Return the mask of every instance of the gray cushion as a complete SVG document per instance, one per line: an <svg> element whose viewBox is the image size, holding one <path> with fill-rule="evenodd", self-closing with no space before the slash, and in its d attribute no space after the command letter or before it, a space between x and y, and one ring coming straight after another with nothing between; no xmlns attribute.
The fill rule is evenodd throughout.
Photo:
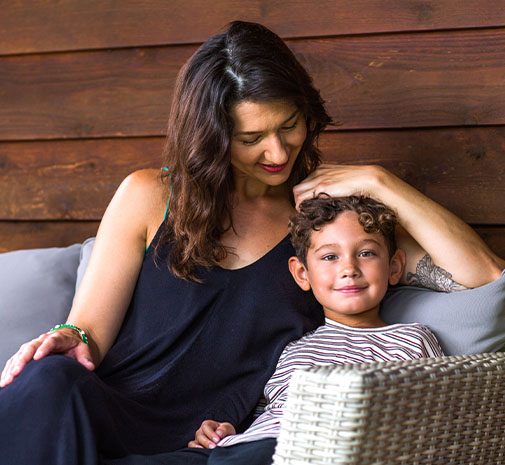
<svg viewBox="0 0 505 465"><path fill-rule="evenodd" d="M5 253L0 253L0 367L3 367L6 361L19 347L23 343L34 338L47 331L55 324L64 323L71 305L75 289L77 266L78 268L81 245L76 244L65 248L53 248L24 250Z"/></svg>
<svg viewBox="0 0 505 465"><path fill-rule="evenodd" d="M79 287L81 282L89 261L92 249L95 241L95 237L91 237L84 241L81 248L80 253L80 258L79 265L77 269L77 274L75 288L75 292Z"/></svg>
<svg viewBox="0 0 505 465"><path fill-rule="evenodd" d="M505 269L500 278L493 282L478 288L447 294L414 287L399 287L388 294L381 307L381 315L386 323L404 323L421 322L430 328L436 335L445 354L449 355L472 354L505 350Z"/></svg>
<svg viewBox="0 0 505 465"><path fill-rule="evenodd" d="M0 368L21 344L48 330L54 325L65 321L76 289L85 271L94 242L94 237L82 243L63 248L33 249L0 254ZM412 287L400 287L389 293L383 303L381 314L387 323L406 322L420 322L428 326L437 336L445 354L466 354L504 350L505 346L505 270L500 279L479 288L448 294Z"/></svg>

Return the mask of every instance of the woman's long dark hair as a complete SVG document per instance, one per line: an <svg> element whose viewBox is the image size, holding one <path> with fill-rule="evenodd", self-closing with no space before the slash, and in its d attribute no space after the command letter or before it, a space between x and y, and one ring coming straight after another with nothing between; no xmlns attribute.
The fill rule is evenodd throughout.
<svg viewBox="0 0 505 465"><path fill-rule="evenodd" d="M320 154L316 146L317 136L331 120L327 114L318 90L313 87L311 78L291 51L277 35L260 24L236 21L230 24L226 32L213 37L204 43L181 69L177 79L169 118L167 139L164 154L164 178L172 187L164 231L156 247L156 252L166 241L173 241L167 265L176 276L186 279L198 280L194 270L196 266L212 266L224 259L229 252L221 241L222 234L232 226L231 202L234 185L231 168L230 151L233 127L230 109L240 101L265 102L279 100L293 102L305 116L307 124L307 136L288 181L290 189L316 168L320 161Z"/></svg>

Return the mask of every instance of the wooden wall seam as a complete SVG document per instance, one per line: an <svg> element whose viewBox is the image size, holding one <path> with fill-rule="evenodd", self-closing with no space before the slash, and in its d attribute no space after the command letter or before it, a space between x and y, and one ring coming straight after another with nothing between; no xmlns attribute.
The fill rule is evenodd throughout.
<svg viewBox="0 0 505 465"><path fill-rule="evenodd" d="M221 30L230 20L239 19L263 23L285 38L343 35L384 32L454 29L505 25L505 5L502 0L425 0L421 1L383 0L250 0L246 3L235 0L220 0L213 2L198 0L138 0L134 2L126 2L119 0L60 0L56 2L48 0L19 0L3 4L0 19L0 53L6 54L39 52L57 50L97 49L134 45L155 45L173 43L200 43Z"/></svg>
<svg viewBox="0 0 505 465"><path fill-rule="evenodd" d="M467 32L447 35L438 33L353 38L298 41L290 45L300 60L312 75L334 119L342 122L341 129L371 129L417 127L476 126L505 124L505 28L482 32ZM179 69L196 47L178 47L129 48L109 52L100 51L0 59L0 140L54 139L161 135L164 131L174 83Z"/></svg>
<svg viewBox="0 0 505 465"><path fill-rule="evenodd" d="M101 215L121 180L134 169L160 168L163 139L175 77L181 65L201 43L233 18L260 21L281 35L313 76L334 119L344 123L321 134L320 145L326 161L342 163L380 163L469 222L498 254L505 256L505 50L505 0L425 0L421 1L381 0L220 0L211 3L200 0L139 0L131 3L118 0L18 0L3 5L0 21L0 251L39 246L67 245L95 234Z"/></svg>

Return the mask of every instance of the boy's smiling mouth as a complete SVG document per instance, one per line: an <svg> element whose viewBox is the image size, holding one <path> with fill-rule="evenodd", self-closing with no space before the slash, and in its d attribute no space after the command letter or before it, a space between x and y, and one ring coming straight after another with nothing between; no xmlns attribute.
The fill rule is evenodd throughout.
<svg viewBox="0 0 505 465"><path fill-rule="evenodd" d="M349 286L344 286L340 288L337 288L336 291L346 294L349 294L358 293L366 289L366 286L355 286L351 285Z"/></svg>

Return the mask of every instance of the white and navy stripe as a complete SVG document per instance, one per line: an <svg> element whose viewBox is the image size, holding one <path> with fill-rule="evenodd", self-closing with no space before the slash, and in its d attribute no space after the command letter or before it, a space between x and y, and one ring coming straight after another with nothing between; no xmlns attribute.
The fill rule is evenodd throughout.
<svg viewBox="0 0 505 465"><path fill-rule="evenodd" d="M275 371L265 387L264 393L267 403L264 411L244 433L226 437L217 444L224 447L240 443L278 436L283 408L287 397L287 388L293 372L298 369L307 368L316 365L337 365L341 364L413 359L443 355L440 345L431 331L421 324L398 324L376 328L356 328L343 325L327 318L325 325L286 346L280 357Z"/></svg>

